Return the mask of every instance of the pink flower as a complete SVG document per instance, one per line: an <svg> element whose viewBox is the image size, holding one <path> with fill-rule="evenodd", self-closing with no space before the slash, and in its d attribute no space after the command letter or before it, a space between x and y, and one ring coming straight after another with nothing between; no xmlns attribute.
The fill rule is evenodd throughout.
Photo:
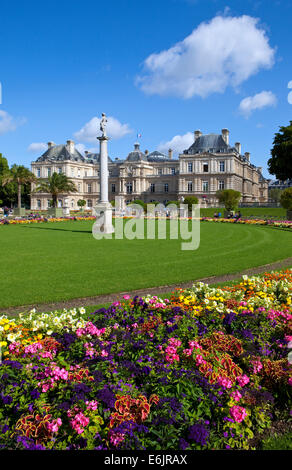
<svg viewBox="0 0 292 470"><path fill-rule="evenodd" d="M254 360L252 361L251 362L251 363L253 367L253 373L255 374L259 372L263 367L261 362L259 361L261 360Z"/></svg>
<svg viewBox="0 0 292 470"><path fill-rule="evenodd" d="M237 380L239 385L242 387L248 383L249 383L250 379L245 375L241 376L239 376L235 379Z"/></svg>
<svg viewBox="0 0 292 470"><path fill-rule="evenodd" d="M192 349L184 349L183 352L184 355L189 356L192 354Z"/></svg>
<svg viewBox="0 0 292 470"><path fill-rule="evenodd" d="M196 365L198 366L202 364L205 364L206 362L203 358L203 356L199 355L197 355L196 358Z"/></svg>
<svg viewBox="0 0 292 470"><path fill-rule="evenodd" d="M223 387L228 389L232 387L232 385L233 385L231 380L225 377L219 377L218 380L218 384Z"/></svg>
<svg viewBox="0 0 292 470"><path fill-rule="evenodd" d="M123 297L125 300L129 300L130 299L130 295L125 295Z"/></svg>
<svg viewBox="0 0 292 470"><path fill-rule="evenodd" d="M245 409L244 408L237 405L235 405L231 408L230 409L230 414L233 419L237 422L240 423L244 420L247 415L247 413Z"/></svg>
<svg viewBox="0 0 292 470"><path fill-rule="evenodd" d="M233 391L231 394L232 398L236 401L239 402L242 397L241 393L238 391Z"/></svg>

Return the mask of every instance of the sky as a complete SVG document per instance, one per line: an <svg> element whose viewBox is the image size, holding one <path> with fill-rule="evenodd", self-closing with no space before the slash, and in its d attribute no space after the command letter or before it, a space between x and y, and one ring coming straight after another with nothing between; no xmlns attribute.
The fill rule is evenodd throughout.
<svg viewBox="0 0 292 470"><path fill-rule="evenodd" d="M99 121L103 112L108 117L109 151L111 158L126 158L138 138L142 150L159 150L165 153L172 147L175 157L193 143L193 132L200 129L203 134L219 134L224 127L230 130L230 143L241 142L243 152L250 152L252 164L263 168L264 177L275 178L268 173L267 164L275 133L292 119L292 55L291 40L292 0L105 0L52 0L48 2L11 0L1 4L0 79L2 91L0 110L0 152L7 158L10 165L14 163L28 166L46 150L49 140L61 145L71 138L82 153L86 150L98 152Z"/></svg>

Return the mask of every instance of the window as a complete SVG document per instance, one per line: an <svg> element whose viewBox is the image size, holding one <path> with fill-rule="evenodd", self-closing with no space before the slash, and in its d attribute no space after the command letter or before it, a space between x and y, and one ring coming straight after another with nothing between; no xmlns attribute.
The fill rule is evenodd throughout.
<svg viewBox="0 0 292 470"><path fill-rule="evenodd" d="M71 175L73 178L74 174L74 169L75 168L71 167Z"/></svg>
<svg viewBox="0 0 292 470"><path fill-rule="evenodd" d="M175 168L171 168L171 174L174 175L175 175L175 172L176 174Z"/></svg>
<svg viewBox="0 0 292 470"><path fill-rule="evenodd" d="M87 177L87 171L85 171L85 177Z"/></svg>
<svg viewBox="0 0 292 470"><path fill-rule="evenodd" d="M41 175L41 169L39 168L37 168L37 177L40 177Z"/></svg>
<svg viewBox="0 0 292 470"><path fill-rule="evenodd" d="M220 161L220 162L219 166L220 172L224 172L225 170L225 161Z"/></svg>
<svg viewBox="0 0 292 470"><path fill-rule="evenodd" d="M188 162L188 172L192 173L193 171L193 163L192 162Z"/></svg>
<svg viewBox="0 0 292 470"><path fill-rule="evenodd" d="M40 209L41 209L41 200L37 200L37 208Z"/></svg>
<svg viewBox="0 0 292 470"><path fill-rule="evenodd" d="M78 170L77 176L80 177L80 171L81 171L79 167L78 169L77 172Z"/></svg>
<svg viewBox="0 0 292 470"><path fill-rule="evenodd" d="M150 186L150 190L153 194L155 191L155 184L153 183L152 182Z"/></svg>
<svg viewBox="0 0 292 470"><path fill-rule="evenodd" d="M61 199L59 199L58 202L58 207L61 208L63 203Z"/></svg>
<svg viewBox="0 0 292 470"><path fill-rule="evenodd" d="M158 168L158 175L162 175L162 168Z"/></svg>
<svg viewBox="0 0 292 470"><path fill-rule="evenodd" d="M49 198L47 201L47 207L50 208L51 206L51 201Z"/></svg>
<svg viewBox="0 0 292 470"><path fill-rule="evenodd" d="M188 182L187 184L188 190L188 192L192 192L193 190L193 183L192 182Z"/></svg>
<svg viewBox="0 0 292 470"><path fill-rule="evenodd" d="M127 194L131 194L133 191L133 187L132 182L130 182L126 184L126 190Z"/></svg>
<svg viewBox="0 0 292 470"><path fill-rule="evenodd" d="M225 184L224 180L219 180L219 190L224 190Z"/></svg>
<svg viewBox="0 0 292 470"><path fill-rule="evenodd" d="M78 192L82 191L81 190L81 183L78 183Z"/></svg>
<svg viewBox="0 0 292 470"><path fill-rule="evenodd" d="M205 172L205 173L209 171L209 167L208 163L203 163L203 172Z"/></svg>
<svg viewBox="0 0 292 470"><path fill-rule="evenodd" d="M92 207L92 200L90 199L88 200L87 201L87 207Z"/></svg>
<svg viewBox="0 0 292 470"><path fill-rule="evenodd" d="M169 191L169 187L168 183L165 183L164 186L164 192L168 192Z"/></svg>
<svg viewBox="0 0 292 470"><path fill-rule="evenodd" d="M74 208L74 200L72 200L71 203L71 208Z"/></svg>
<svg viewBox="0 0 292 470"><path fill-rule="evenodd" d="M47 168L47 176L50 177L51 175L51 168L49 168L51 167Z"/></svg>
<svg viewBox="0 0 292 470"><path fill-rule="evenodd" d="M90 184L86 185L88 186L88 191L86 192L91 193L92 191L92 185Z"/></svg>
<svg viewBox="0 0 292 470"><path fill-rule="evenodd" d="M62 174L62 167L59 167L58 169L58 173L61 174Z"/></svg>
<svg viewBox="0 0 292 470"><path fill-rule="evenodd" d="M209 188L209 184L208 181L203 181L202 184L202 189L204 192L208 192Z"/></svg>
<svg viewBox="0 0 292 470"><path fill-rule="evenodd" d="M115 193L115 184L112 184L111 187L111 192L114 193Z"/></svg>

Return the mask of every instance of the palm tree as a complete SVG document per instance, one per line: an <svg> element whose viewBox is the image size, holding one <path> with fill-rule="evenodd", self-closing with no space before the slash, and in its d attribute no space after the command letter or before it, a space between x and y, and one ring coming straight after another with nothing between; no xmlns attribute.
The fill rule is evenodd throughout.
<svg viewBox="0 0 292 470"><path fill-rule="evenodd" d="M78 191L74 183L63 173L59 174L55 172L51 175L53 176L48 177L48 181L42 183L34 190L37 192L47 193L51 194L53 203L53 207L56 208L57 206L57 201L59 194L76 192Z"/></svg>
<svg viewBox="0 0 292 470"><path fill-rule="evenodd" d="M12 182L17 183L18 203L18 209L21 209L21 195L22 185L24 185L36 181L35 175L22 165L18 165L14 164L2 177L2 187Z"/></svg>

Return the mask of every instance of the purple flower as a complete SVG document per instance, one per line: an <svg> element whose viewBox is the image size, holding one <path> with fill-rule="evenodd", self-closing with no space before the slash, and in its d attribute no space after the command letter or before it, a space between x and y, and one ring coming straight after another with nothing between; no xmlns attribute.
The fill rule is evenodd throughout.
<svg viewBox="0 0 292 470"><path fill-rule="evenodd" d="M207 445L207 443L209 436L209 431L203 424L199 423L197 423L189 428L189 433L188 438L194 441L203 446Z"/></svg>

